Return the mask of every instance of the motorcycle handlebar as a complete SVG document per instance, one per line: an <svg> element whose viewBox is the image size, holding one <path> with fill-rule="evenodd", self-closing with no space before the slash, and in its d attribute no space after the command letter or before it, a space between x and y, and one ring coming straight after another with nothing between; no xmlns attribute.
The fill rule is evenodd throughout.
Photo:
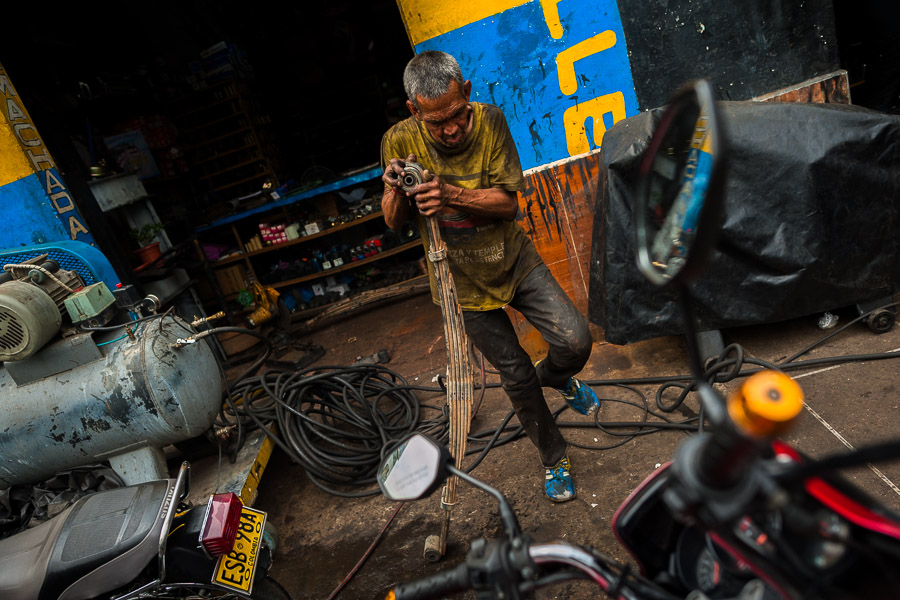
<svg viewBox="0 0 900 600"><path fill-rule="evenodd" d="M425 600L467 590L472 587L469 576L469 569L466 563L462 563L453 568L426 576L416 580L398 585L388 593L385 600Z"/></svg>
<svg viewBox="0 0 900 600"><path fill-rule="evenodd" d="M766 442L784 431L803 410L803 394L798 384L785 374L777 371L762 371L751 376L728 398L726 407L730 424L724 424L707 440L700 455L699 470L700 479L706 484L714 488L729 488L743 475L747 463L755 458L762 442Z"/></svg>
<svg viewBox="0 0 900 600"><path fill-rule="evenodd" d="M387 595L386 600L426 600L472 589L494 589L495 576L505 581L520 581L521 573L509 563L502 561L502 573L490 570L484 571L477 578L482 587L475 587L477 583L472 580L473 572L468 563L464 562L451 569L443 571L409 582L398 585ZM532 565L552 568L569 567L580 571L607 593L613 595L616 600L637 600L639 596L632 591L629 585L620 585L615 592L611 588L612 583L616 577L596 556L584 548L563 542L555 542L543 544L533 544L526 542L526 552ZM648 594L647 598L659 598L663 596ZM572 572L571 579L578 577Z"/></svg>
<svg viewBox="0 0 900 600"><path fill-rule="evenodd" d="M581 547L562 542L554 542L543 544L535 544L529 547L529 555L536 565L550 564L565 565L576 568L584 573L605 592L610 593L610 587L613 576L606 567L599 562L595 556ZM616 600L634 600L635 598L627 587L623 587L615 595Z"/></svg>

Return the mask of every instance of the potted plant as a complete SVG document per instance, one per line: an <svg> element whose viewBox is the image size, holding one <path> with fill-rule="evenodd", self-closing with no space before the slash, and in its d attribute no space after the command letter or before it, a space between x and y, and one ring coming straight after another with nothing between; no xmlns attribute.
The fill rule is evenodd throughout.
<svg viewBox="0 0 900 600"><path fill-rule="evenodd" d="M153 241L159 232L163 229L163 224L156 222L148 223L140 227L132 228L129 233L132 238L137 242L139 248L135 251L141 261L141 265L148 265L157 261L161 257L160 245L159 241Z"/></svg>

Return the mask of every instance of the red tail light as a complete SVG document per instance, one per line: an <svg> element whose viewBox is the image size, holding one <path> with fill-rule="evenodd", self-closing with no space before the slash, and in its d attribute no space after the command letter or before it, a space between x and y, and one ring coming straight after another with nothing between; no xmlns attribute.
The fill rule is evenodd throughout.
<svg viewBox="0 0 900 600"><path fill-rule="evenodd" d="M227 554L233 547L237 534L243 506L241 500L236 494L230 492L213 495L208 506L207 514L201 535L200 540L208 554L213 558Z"/></svg>

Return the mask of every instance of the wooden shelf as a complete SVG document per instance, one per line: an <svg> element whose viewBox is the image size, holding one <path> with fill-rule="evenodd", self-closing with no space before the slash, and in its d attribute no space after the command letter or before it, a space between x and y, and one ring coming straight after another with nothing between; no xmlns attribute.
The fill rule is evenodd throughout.
<svg viewBox="0 0 900 600"><path fill-rule="evenodd" d="M338 273L356 268L402 252L417 246L422 246L422 240L418 238L414 240L364 259L348 263L341 266L314 273L300 277L267 285L274 288L284 287L329 276Z"/></svg>
<svg viewBox="0 0 900 600"><path fill-rule="evenodd" d="M241 231L235 226L236 222L258 215L277 214L285 208L305 200L355 185L368 183L381 177L383 170L375 163L344 174L339 180L297 191L287 196L258 205L200 227L195 230L197 234L225 225L229 226L240 251L229 256L208 264L209 268L216 269L240 264L246 268L247 275L259 279L255 271L254 258L264 255L277 256L269 253L281 252L308 242L314 242L313 247L320 250L330 240L320 241L325 237L368 223L373 223L384 218L384 213L379 210L354 220L327 228L317 233L303 236L293 240L247 252L242 236L251 228L249 224ZM325 278L359 268L363 269L376 262L406 252L415 252L415 248L419 248L418 255L424 254L421 240L417 238L390 249L356 261L351 261L341 266L265 285L274 288L283 288ZM382 222L378 229L381 233L387 229ZM262 173L247 180L257 179L268 174ZM214 175L204 178L215 182ZM240 181L230 184L237 185L244 182ZM222 190L231 185L216 188Z"/></svg>
<svg viewBox="0 0 900 600"><path fill-rule="evenodd" d="M290 241L265 247L259 250L251 251L228 256L210 264L210 266L217 267L239 261L246 257L252 257L283 249L292 246L319 238L341 230L350 228L383 216L383 211L378 211L362 217L324 230L315 234L306 235Z"/></svg>

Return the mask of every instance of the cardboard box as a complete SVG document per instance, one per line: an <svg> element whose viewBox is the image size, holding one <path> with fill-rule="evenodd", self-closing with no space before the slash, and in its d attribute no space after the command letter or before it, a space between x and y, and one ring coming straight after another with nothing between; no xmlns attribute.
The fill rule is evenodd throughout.
<svg viewBox="0 0 900 600"><path fill-rule="evenodd" d="M327 193L316 198L315 201L316 209L319 216L324 217L337 217L341 214L338 208L339 195L332 193Z"/></svg>
<svg viewBox="0 0 900 600"><path fill-rule="evenodd" d="M223 295L234 294L245 288L245 271L243 265L236 265L219 269L214 269L216 280L220 290Z"/></svg>

